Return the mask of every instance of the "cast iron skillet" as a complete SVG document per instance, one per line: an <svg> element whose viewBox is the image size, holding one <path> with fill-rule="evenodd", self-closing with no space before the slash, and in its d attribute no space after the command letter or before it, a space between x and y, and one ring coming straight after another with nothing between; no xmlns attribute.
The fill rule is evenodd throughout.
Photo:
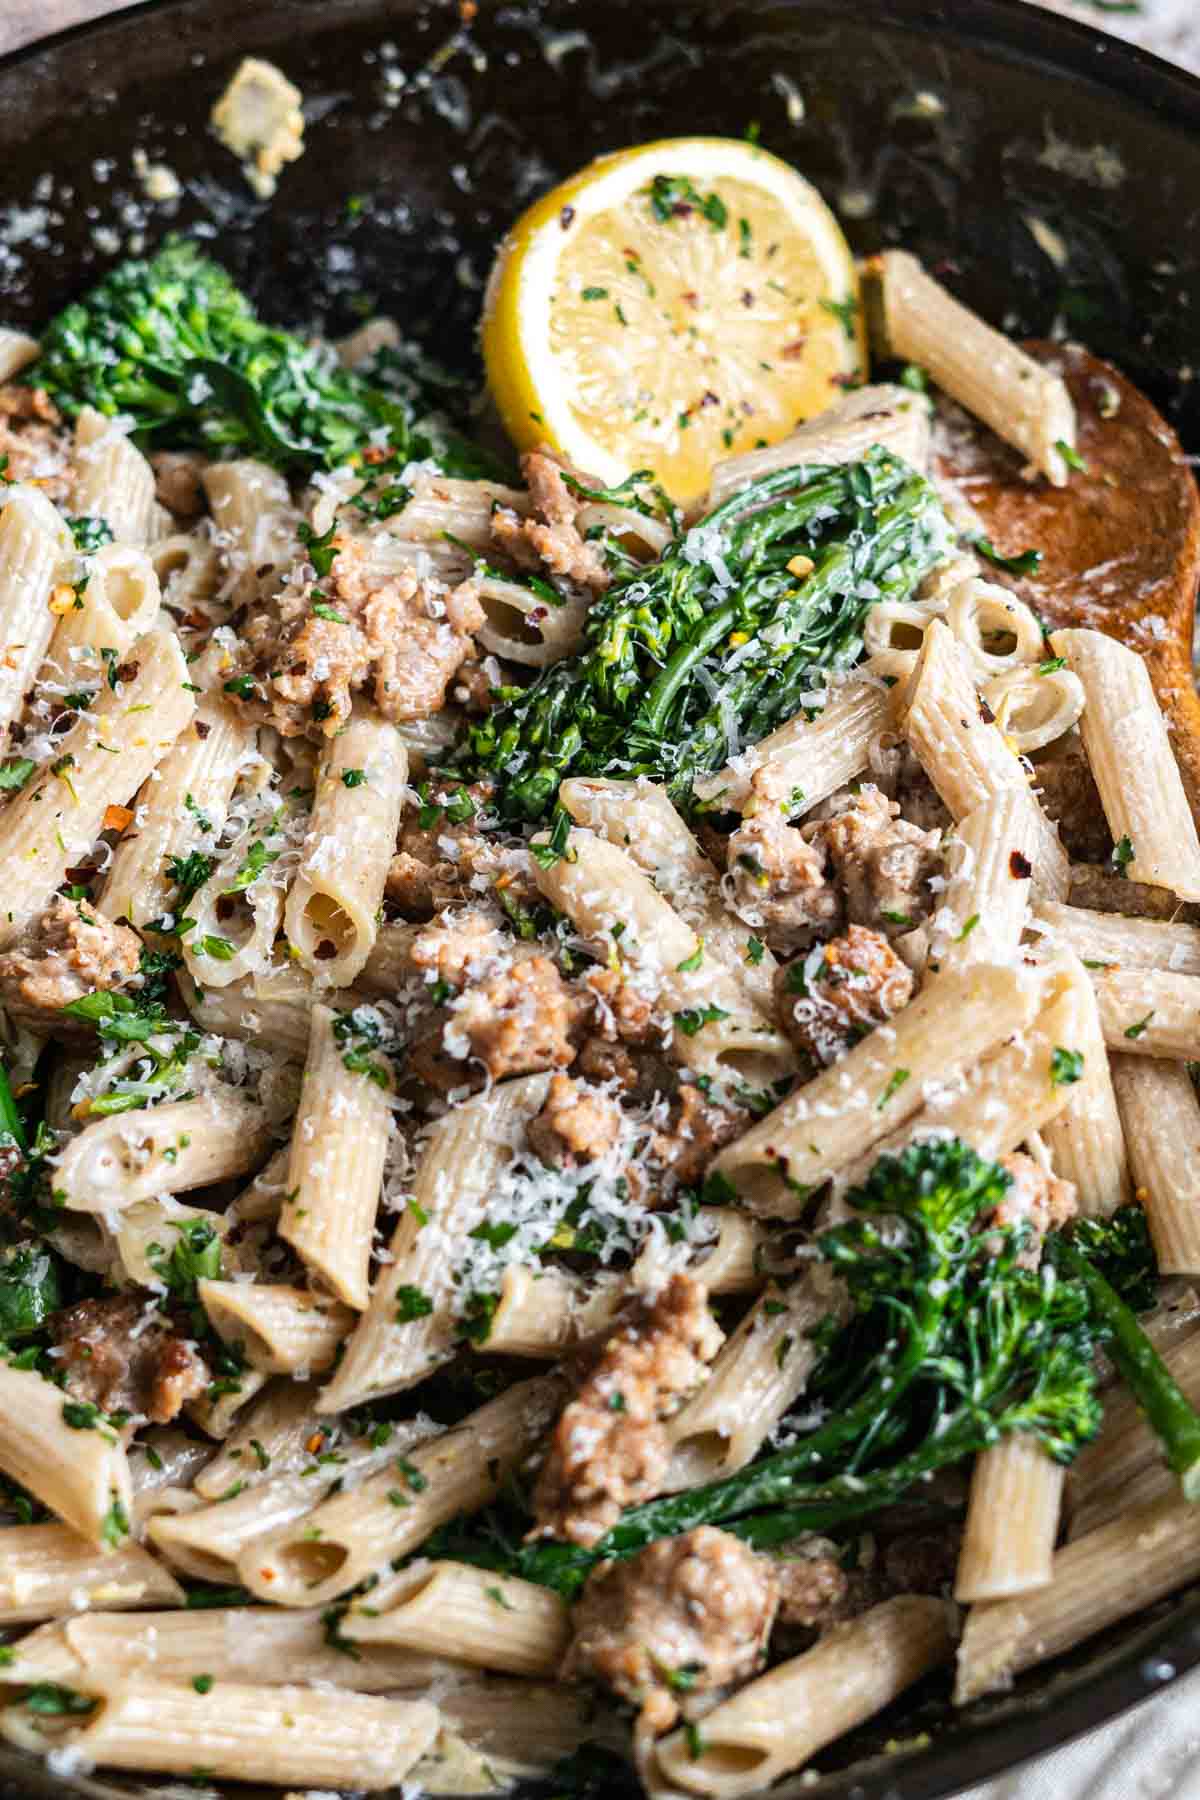
<svg viewBox="0 0 1200 1800"><path fill-rule="evenodd" d="M174 222L200 228L273 318L345 328L374 308L390 311L438 352L469 367L481 285L497 235L530 197L595 153L652 137L700 131L739 135L755 125L765 146L795 161L837 207L858 250L903 240L978 308L1019 335L1047 335L1056 319L1144 386L1194 450L1200 450L1200 324L1191 307L1200 285L1200 82L1085 28L1009 0L482 0L469 31L447 0L159 0L9 59L0 69L0 320L35 327L114 260L163 235L170 218L141 202L129 165L135 146L170 164L188 187ZM951 1715L943 1676L821 1759L822 1780L783 1789L829 1800L937 1800L1103 1722L1200 1661L1200 1592L1175 1599L1053 1667L1023 1677L1013 1695ZM251 51L274 59L307 95L308 148L269 207L255 201L206 129L208 111L240 55ZM137 1783L67 1782L0 1750L0 1786L6 1794L130 1791Z"/></svg>

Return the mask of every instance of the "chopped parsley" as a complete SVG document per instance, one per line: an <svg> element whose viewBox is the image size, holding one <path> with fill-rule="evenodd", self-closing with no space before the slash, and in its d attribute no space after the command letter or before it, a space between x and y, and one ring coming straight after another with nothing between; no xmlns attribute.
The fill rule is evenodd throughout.
<svg viewBox="0 0 1200 1800"><path fill-rule="evenodd" d="M1135 1040L1140 1039L1147 1029L1154 1016L1155 1010L1154 1008L1140 1020L1124 1030L1124 1037L1129 1040Z"/></svg>
<svg viewBox="0 0 1200 1800"><path fill-rule="evenodd" d="M704 218L713 230L720 230L727 224L728 212L725 204L716 193L702 194L688 176L656 175L647 188L640 191L649 199L650 209L655 219L661 223L668 223L696 212Z"/></svg>
<svg viewBox="0 0 1200 1800"><path fill-rule="evenodd" d="M432 1314L433 1306L431 1299L422 1289L410 1284L402 1284L397 1288L395 1296L396 1306L395 1318L397 1323L411 1322Z"/></svg>
<svg viewBox="0 0 1200 1800"><path fill-rule="evenodd" d="M674 1021L679 1030L687 1037L694 1037L708 1024L717 1022L729 1016L728 1011L714 1004L708 1004L701 1007L684 1009L673 1014Z"/></svg>
<svg viewBox="0 0 1200 1800"><path fill-rule="evenodd" d="M1084 1056L1082 1052L1058 1046L1053 1049L1050 1061L1050 1077L1053 1085L1062 1086L1074 1084L1082 1078L1084 1067Z"/></svg>
<svg viewBox="0 0 1200 1800"><path fill-rule="evenodd" d="M912 1072L906 1068L898 1068L893 1072L880 1097L876 1104L876 1110L881 1111L909 1080Z"/></svg>

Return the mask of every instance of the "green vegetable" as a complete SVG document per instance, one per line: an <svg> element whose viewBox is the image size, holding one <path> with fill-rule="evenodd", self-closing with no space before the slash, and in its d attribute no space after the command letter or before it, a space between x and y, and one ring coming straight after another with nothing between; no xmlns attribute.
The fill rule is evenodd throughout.
<svg viewBox="0 0 1200 1800"><path fill-rule="evenodd" d="M46 389L71 418L89 404L107 416L132 417L134 442L143 450L171 446L257 457L295 476L344 465L362 450L371 434L385 427L392 449L407 459L435 455L449 473L479 473L481 457L430 416L418 419L426 404L419 378L407 373L394 380L377 366L375 383L341 367L333 350L261 321L225 269L205 257L194 243L174 238L148 260L129 260L110 272L84 299L66 308L43 333L41 354L23 378Z"/></svg>
<svg viewBox="0 0 1200 1800"><path fill-rule="evenodd" d="M22 758L0 765L0 790L15 790L23 787L33 773L36 766L32 759Z"/></svg>
<svg viewBox="0 0 1200 1800"><path fill-rule="evenodd" d="M1084 1056L1082 1052L1057 1045L1053 1050L1050 1061L1050 1071L1051 1083L1056 1086L1072 1085L1082 1078L1084 1067Z"/></svg>
<svg viewBox="0 0 1200 1800"><path fill-rule="evenodd" d="M899 1156L881 1155L864 1186L847 1196L856 1216L817 1239L818 1251L840 1276L854 1308L848 1325L821 1333L823 1353L804 1403L818 1402L825 1420L805 1438L723 1480L634 1507L593 1549L558 1543L515 1544L492 1526L448 1539L445 1553L525 1576L572 1594L600 1558L632 1555L657 1538L716 1523L760 1547L809 1530L828 1530L895 1501L933 1472L1018 1431L1034 1436L1056 1460L1068 1461L1097 1431L1101 1415L1093 1359L1095 1345L1113 1329L1108 1314L1097 1315L1090 1284L1050 1268L1035 1272L1018 1263L1028 1230L993 1222L1012 1177L956 1139L916 1144Z"/></svg>
<svg viewBox="0 0 1200 1800"><path fill-rule="evenodd" d="M38 1330L48 1316L62 1304L57 1259L46 1247L25 1244L16 1248L0 1266L0 1339L9 1342Z"/></svg>
<svg viewBox="0 0 1200 1800"><path fill-rule="evenodd" d="M988 538L982 536L973 540L973 548L996 566L1011 574L1018 576L1032 575L1038 572L1044 555L1040 550L1032 549L1006 557L998 552Z"/></svg>
<svg viewBox="0 0 1200 1800"><path fill-rule="evenodd" d="M166 871L169 879L176 884L178 891L175 904L180 910L209 879L215 865L215 858L198 851L192 851L186 856L171 856L167 858Z"/></svg>
<svg viewBox="0 0 1200 1800"><path fill-rule="evenodd" d="M1181 1490L1188 1501L1200 1500L1200 1419L1137 1321L1135 1315L1086 1250L1086 1239L1079 1243L1067 1235L1049 1241L1052 1260L1087 1289L1095 1316L1107 1328L1107 1349L1162 1444L1168 1465L1180 1478Z"/></svg>
<svg viewBox="0 0 1200 1800"><path fill-rule="evenodd" d="M823 669L847 667L859 658L866 615L877 599L906 599L950 544L949 528L933 488L903 462L878 448L854 465L781 469L752 483L687 532L681 529L656 565L623 567L589 610L582 653L558 662L468 728L458 759L471 774L495 776L501 816L534 820L550 815L560 780L569 773L651 777L666 783L674 800L687 802L694 778L728 760L735 731L739 745L753 743L802 709ZM810 575L797 579L786 565L801 553L815 564Z"/></svg>
<svg viewBox="0 0 1200 1800"><path fill-rule="evenodd" d="M176 1240L169 1255L162 1245L150 1245L147 1251L147 1260L157 1276L172 1293L189 1304L197 1299L197 1282L202 1279L220 1279L222 1242L214 1226L204 1219L187 1220L177 1228Z"/></svg>
<svg viewBox="0 0 1200 1800"><path fill-rule="evenodd" d="M69 517L66 521L71 530L76 549L85 554L93 552L114 541L114 535L107 521L101 517L88 515Z"/></svg>

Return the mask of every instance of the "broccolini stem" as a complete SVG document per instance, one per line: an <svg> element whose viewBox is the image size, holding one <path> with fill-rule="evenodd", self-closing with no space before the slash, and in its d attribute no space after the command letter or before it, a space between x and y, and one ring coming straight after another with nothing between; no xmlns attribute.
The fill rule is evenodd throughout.
<svg viewBox="0 0 1200 1800"><path fill-rule="evenodd" d="M27 1149L27 1140L23 1122L13 1096L7 1072L2 1061L0 1061L0 1141L9 1136L23 1152Z"/></svg>
<svg viewBox="0 0 1200 1800"><path fill-rule="evenodd" d="M1066 1236L1055 1238L1055 1256L1088 1287L1096 1317L1112 1332L1107 1348L1163 1445L1168 1465L1179 1477L1183 1495L1188 1501L1200 1500L1200 1416L1189 1402L1129 1308L1101 1272Z"/></svg>

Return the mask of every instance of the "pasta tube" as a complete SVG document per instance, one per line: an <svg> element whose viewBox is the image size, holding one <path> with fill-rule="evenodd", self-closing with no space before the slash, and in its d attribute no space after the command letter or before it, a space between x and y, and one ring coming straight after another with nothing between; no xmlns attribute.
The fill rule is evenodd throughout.
<svg viewBox="0 0 1200 1800"><path fill-rule="evenodd" d="M121 1611L184 1604L184 1593L172 1575L140 1545L128 1541L116 1548L97 1548L91 1540L64 1524L46 1523L5 1528L0 1534L0 1624L7 1626L41 1621L80 1608Z"/></svg>
<svg viewBox="0 0 1200 1800"><path fill-rule="evenodd" d="M225 1682L202 1694L192 1683L177 1683L140 1676L135 1681L111 1683L98 1676L88 1685L99 1703L85 1724L46 1736L43 1717L13 1705L0 1714L0 1734L23 1749L45 1751L49 1742L82 1751L91 1763L120 1769L191 1775L201 1768L215 1780L242 1780L284 1786L318 1785L379 1791L400 1782L433 1742L439 1727L438 1709L427 1701L389 1699L300 1687L271 1687Z"/></svg>
<svg viewBox="0 0 1200 1800"><path fill-rule="evenodd" d="M1054 486L1066 486L1070 475L1060 446L1074 447L1076 435L1075 409L1065 382L972 312L925 272L917 258L902 250L887 250L880 258L885 333L890 354L921 366L941 389L1019 450Z"/></svg>
<svg viewBox="0 0 1200 1800"><path fill-rule="evenodd" d="M368 1073L351 1068L335 1033L338 1014L319 1003L312 1009L312 1027L299 1107L293 1130L287 1176L287 1194L278 1229L312 1272L348 1306L363 1312L368 1303L371 1247L391 1126L390 1079L382 1062L371 1058Z"/></svg>
<svg viewBox="0 0 1200 1800"><path fill-rule="evenodd" d="M625 851L590 832L572 828L565 854L547 868L535 863L533 873L539 888L589 939L620 962L628 979L674 1017L672 1053L679 1061L700 1073L716 1077L740 1076L755 1086L764 1086L795 1069L796 1052L779 1031L767 1023L728 968L714 956L706 959L698 936Z"/></svg>
<svg viewBox="0 0 1200 1800"><path fill-rule="evenodd" d="M641 777L635 783L575 777L560 784L559 800L577 824L589 828L625 851L701 938L706 952L716 957L735 978L769 1022L773 1017L773 981L778 965L772 954L724 904L717 870L701 849L664 788Z"/></svg>
<svg viewBox="0 0 1200 1800"><path fill-rule="evenodd" d="M342 1635L355 1644L400 1646L412 1650L422 1650L512 1674L551 1677L557 1673L571 1635L568 1605L550 1589L527 1581L449 1561L421 1562L400 1576L399 1590L393 1589L384 1608L359 1611L352 1607L342 1625Z"/></svg>
<svg viewBox="0 0 1200 1800"><path fill-rule="evenodd" d="M271 1130L262 1108L229 1088L211 1088L205 1095L96 1119L67 1144L55 1165L54 1192L63 1205L77 1211L108 1214L163 1193L179 1193L249 1171L266 1158L271 1144Z"/></svg>
<svg viewBox="0 0 1200 1800"><path fill-rule="evenodd" d="M754 1680L704 1715L698 1756L686 1730L677 1730L658 1743L655 1760L664 1781L674 1790L728 1800L737 1795L762 1791L781 1775L803 1766L818 1750L878 1712L907 1687L951 1655L953 1641L947 1609L940 1600L910 1595L891 1599L850 1622L835 1626L814 1648Z"/></svg>
<svg viewBox="0 0 1200 1800"><path fill-rule="evenodd" d="M6 871L5 904L0 916L0 949L6 946L31 922L64 879L66 870L85 856L100 833L108 805L127 802L174 743L196 710L185 661L175 638L157 629L139 640L130 655L136 671L112 688L105 683L92 707L60 741L60 754L34 777L5 811L0 829L0 851Z"/></svg>
<svg viewBox="0 0 1200 1800"><path fill-rule="evenodd" d="M962 970L949 970L930 979L918 997L893 1020L886 1033L879 1030L852 1048L840 1061L793 1094L716 1157L712 1168L733 1184L743 1202L756 1214L788 1218L799 1213L813 1187L867 1151L921 1108L928 1083L934 1091L959 1070L975 1062L1007 1038L1028 1028L1043 997L1044 979L1020 968L973 964Z"/></svg>
<svg viewBox="0 0 1200 1800"><path fill-rule="evenodd" d="M476 1511L496 1494L506 1472L530 1451L546 1429L563 1397L562 1384L550 1376L517 1384L464 1420L461 1425L418 1446L398 1469L386 1469L353 1490L323 1501L301 1526L291 1526L254 1542L238 1560L240 1579L257 1597L286 1606L324 1605L388 1563L420 1545L436 1527L460 1513Z"/></svg>
<svg viewBox="0 0 1200 1800"><path fill-rule="evenodd" d="M474 1226L498 1172L510 1158L528 1120L536 1114L544 1100L550 1077L540 1074L510 1081L454 1110L435 1123L427 1137L413 1188L413 1202L401 1216L373 1291L332 1380L320 1396L318 1411L331 1414L415 1384L453 1354L456 1328L452 1276L446 1250Z"/></svg>
<svg viewBox="0 0 1200 1800"><path fill-rule="evenodd" d="M1124 871L1129 879L1171 890L1185 900L1200 900L1200 840L1146 664L1139 654L1098 631L1075 629L1053 632L1051 645L1081 680L1087 700L1080 731L1114 843L1126 843L1133 854Z"/></svg>
<svg viewBox="0 0 1200 1800"><path fill-rule="evenodd" d="M407 752L396 728L370 709L358 705L343 730L327 743L319 769L311 818L298 872L289 893L284 914L285 929L294 954L318 981L331 986L348 987L366 964L379 927L377 920L403 807L408 770Z"/></svg>
<svg viewBox="0 0 1200 1800"><path fill-rule="evenodd" d="M765 802L786 803L794 813L807 811L862 774L869 765L870 745L892 725L892 700L884 684L851 677L830 688L823 707L812 717L804 711L737 757L716 774L699 778L694 785L696 797L715 807L745 811L755 793Z"/></svg>

